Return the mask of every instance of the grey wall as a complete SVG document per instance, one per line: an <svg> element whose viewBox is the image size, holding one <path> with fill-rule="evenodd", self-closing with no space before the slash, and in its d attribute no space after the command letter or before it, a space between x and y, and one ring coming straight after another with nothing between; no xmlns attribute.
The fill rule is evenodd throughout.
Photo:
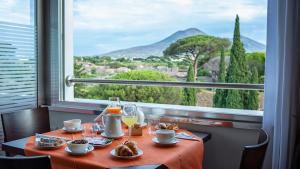
<svg viewBox="0 0 300 169"><path fill-rule="evenodd" d="M212 138L205 144L205 152L204 156L203 169L238 169L242 151L243 145L249 145L254 144L257 139L258 135L257 131L253 130L238 129L217 127L213 127L194 125L181 125L181 127L186 128L193 131L201 131L208 132L212 134ZM50 119L51 129L55 129L62 128L64 119L65 120L77 118L81 119L84 122L91 122L97 116L93 115L90 115L78 113L71 113L55 112L51 111L50 115Z"/></svg>

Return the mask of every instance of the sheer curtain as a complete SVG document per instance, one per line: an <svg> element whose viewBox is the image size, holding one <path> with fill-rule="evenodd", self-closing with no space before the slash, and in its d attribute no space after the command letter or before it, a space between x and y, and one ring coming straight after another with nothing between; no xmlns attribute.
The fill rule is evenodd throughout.
<svg viewBox="0 0 300 169"><path fill-rule="evenodd" d="M299 128L300 120L300 0L269 0L268 15L267 51L265 89L265 104L264 127L269 133L271 137L271 141L266 155L264 168L269 169L271 168L276 169L294 169L299 168L299 138L300 132Z"/></svg>

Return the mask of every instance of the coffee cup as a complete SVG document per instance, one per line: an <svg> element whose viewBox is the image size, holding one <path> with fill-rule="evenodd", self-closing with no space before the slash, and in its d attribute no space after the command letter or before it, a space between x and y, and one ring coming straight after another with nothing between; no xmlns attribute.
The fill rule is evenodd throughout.
<svg viewBox="0 0 300 169"><path fill-rule="evenodd" d="M89 144L87 140L81 139L77 140L69 141L67 144L67 145L70 151L74 152L75 153L85 153L87 150Z"/></svg>
<svg viewBox="0 0 300 169"><path fill-rule="evenodd" d="M156 130L156 134L157 140L161 143L168 143L172 142L175 138L175 131L173 130L167 130L163 129L161 130Z"/></svg>
<svg viewBox="0 0 300 169"><path fill-rule="evenodd" d="M76 130L81 128L81 120L79 119L71 119L73 120L69 120L62 122L64 123L64 127L69 130Z"/></svg>

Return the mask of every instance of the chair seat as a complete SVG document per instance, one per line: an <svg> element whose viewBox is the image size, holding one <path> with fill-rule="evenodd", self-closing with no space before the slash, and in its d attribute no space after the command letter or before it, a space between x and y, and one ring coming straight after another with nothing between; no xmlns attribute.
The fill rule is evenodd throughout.
<svg viewBox="0 0 300 169"><path fill-rule="evenodd" d="M241 161L240 165L240 169L261 169L262 167L265 155L269 141L269 137L267 133L262 129L259 130L259 135L258 144L254 145L245 146L243 152Z"/></svg>
<svg viewBox="0 0 300 169"><path fill-rule="evenodd" d="M6 113L1 113L1 117L3 128L4 136L4 140L5 142L19 139L31 136L35 134L36 133L41 133L48 132L50 131L49 112L47 107L32 109Z"/></svg>
<svg viewBox="0 0 300 169"><path fill-rule="evenodd" d="M48 156L44 156L26 157L10 157L0 156L0 163L1 169L51 169L51 164L50 157Z"/></svg>

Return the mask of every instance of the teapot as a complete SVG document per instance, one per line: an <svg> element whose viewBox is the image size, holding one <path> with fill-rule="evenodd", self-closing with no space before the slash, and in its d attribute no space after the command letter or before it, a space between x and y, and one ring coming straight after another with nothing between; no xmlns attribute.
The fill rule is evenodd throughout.
<svg viewBox="0 0 300 169"><path fill-rule="evenodd" d="M99 123L103 122L102 123L104 128L104 132L102 135L105 137L112 138L116 138L120 137L124 135L122 128L121 122L122 112L120 102L118 97L111 97L109 98L110 102L110 105L97 117L93 120Z"/></svg>
<svg viewBox="0 0 300 169"><path fill-rule="evenodd" d="M102 123L104 127L104 136L110 138L115 138L120 137L124 135L122 128L121 121L121 114L116 114L104 113L106 114L102 115Z"/></svg>

